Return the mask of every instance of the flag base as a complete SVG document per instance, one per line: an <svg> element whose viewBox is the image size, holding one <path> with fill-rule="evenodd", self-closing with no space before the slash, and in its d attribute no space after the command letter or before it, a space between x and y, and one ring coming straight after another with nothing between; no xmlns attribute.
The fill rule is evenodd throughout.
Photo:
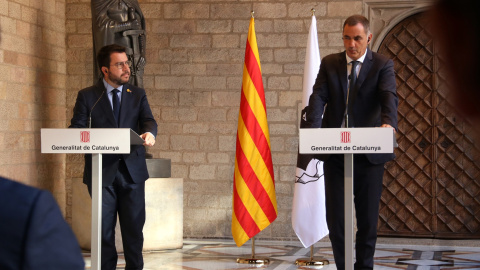
<svg viewBox="0 0 480 270"><path fill-rule="evenodd" d="M329 264L329 261L326 259L322 258L318 259L310 258L307 258L303 259L297 259L295 262L296 265L301 266L324 266Z"/></svg>
<svg viewBox="0 0 480 270"><path fill-rule="evenodd" d="M270 262L271 261L267 258L237 258L236 262L238 263L245 264L269 264Z"/></svg>
<svg viewBox="0 0 480 270"><path fill-rule="evenodd" d="M255 253L255 237L253 237L251 238L252 246L252 254L251 258L237 258L236 262L238 263L245 264L262 265L266 265L270 263L270 260L267 258L256 258Z"/></svg>

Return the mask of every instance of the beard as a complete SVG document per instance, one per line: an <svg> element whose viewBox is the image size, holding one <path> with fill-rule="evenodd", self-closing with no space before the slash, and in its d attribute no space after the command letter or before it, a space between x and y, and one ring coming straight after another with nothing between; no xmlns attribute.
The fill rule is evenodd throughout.
<svg viewBox="0 0 480 270"><path fill-rule="evenodd" d="M108 74L108 77L110 81L118 85L123 85L129 82L130 74L130 72L128 71L121 73L121 76L118 76L114 75L111 73ZM126 77L124 77L124 75L129 75Z"/></svg>

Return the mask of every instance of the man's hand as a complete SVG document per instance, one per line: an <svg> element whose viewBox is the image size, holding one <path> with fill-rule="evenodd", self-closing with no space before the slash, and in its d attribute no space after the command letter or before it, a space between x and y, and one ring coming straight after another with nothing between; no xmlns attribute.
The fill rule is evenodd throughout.
<svg viewBox="0 0 480 270"><path fill-rule="evenodd" d="M153 135L151 133L147 132L139 136L145 141L143 145L148 146L153 146L155 143L155 139Z"/></svg>
<svg viewBox="0 0 480 270"><path fill-rule="evenodd" d="M381 127L392 128L393 128L394 132L395 134L396 132L396 131L391 125L387 124L382 124Z"/></svg>

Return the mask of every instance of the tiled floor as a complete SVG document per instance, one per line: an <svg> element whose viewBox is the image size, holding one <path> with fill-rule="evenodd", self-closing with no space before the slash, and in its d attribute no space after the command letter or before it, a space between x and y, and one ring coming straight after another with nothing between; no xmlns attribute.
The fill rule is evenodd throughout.
<svg viewBox="0 0 480 270"><path fill-rule="evenodd" d="M274 269L278 270L307 269L319 269L332 270L336 269L334 264L333 257L329 242L318 242L314 248L314 259L321 257L328 260L330 264L323 267L299 267L295 265L295 261L300 258L309 258L311 249L305 248L297 241L267 241L259 240L255 241L255 258L269 258L270 264L261 266L235 263L237 258L251 258L252 250L250 241L241 247L237 247L232 240L185 240L183 249L157 251L144 253L145 270L154 270L158 269L173 270L185 269L189 270L252 269ZM423 270L452 269L480 269L480 248L476 241L462 241L439 243L432 243L428 240L404 241L387 240L382 242L379 238L375 255L375 269L381 270L392 269ZM90 254L84 253L87 269L90 269ZM120 257L117 269L124 269L124 259Z"/></svg>

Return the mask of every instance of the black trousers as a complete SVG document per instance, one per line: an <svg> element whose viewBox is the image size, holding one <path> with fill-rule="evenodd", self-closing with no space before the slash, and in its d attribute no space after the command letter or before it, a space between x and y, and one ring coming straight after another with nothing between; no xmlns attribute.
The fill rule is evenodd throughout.
<svg viewBox="0 0 480 270"><path fill-rule="evenodd" d="M143 229L146 217L145 210L145 182L135 184L128 173L125 163L121 161L114 181L111 186L102 187L102 229L101 266L102 270L116 270L118 256L115 244L115 230L117 219L117 212L120 224L126 265L125 269L133 270L142 269L144 265L142 253L144 239L143 236ZM91 186L89 190L91 195Z"/></svg>
<svg viewBox="0 0 480 270"><path fill-rule="evenodd" d="M384 169L384 164L371 164L364 155L354 155L353 191L354 195L354 204L357 223L357 228L355 248L355 255L356 261L354 265L354 269L373 269L373 259L377 237L377 226L379 214L379 203L381 198ZM332 155L324 164L326 203L326 213L328 229L334 255L335 263L338 270L345 270L345 244L344 185L344 155Z"/></svg>

